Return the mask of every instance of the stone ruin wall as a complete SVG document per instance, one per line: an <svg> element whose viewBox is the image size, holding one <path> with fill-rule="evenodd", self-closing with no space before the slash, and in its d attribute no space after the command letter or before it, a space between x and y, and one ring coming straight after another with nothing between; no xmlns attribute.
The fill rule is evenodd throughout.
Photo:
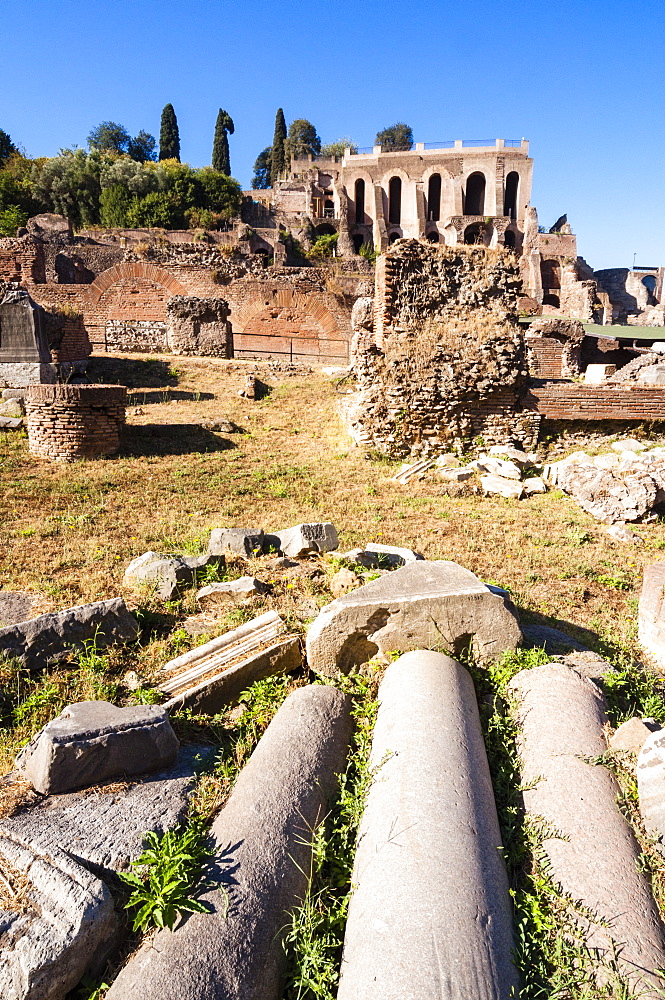
<svg viewBox="0 0 665 1000"><path fill-rule="evenodd" d="M326 363L348 362L352 305L358 295L366 291L372 269L362 261L340 261L328 267L265 267L265 258L246 247L203 242L177 243L154 239L143 244L97 243L90 236L73 237L55 226L51 234L42 228L16 238L0 240L0 278L20 282L38 303L82 317L76 330L74 320L61 345L63 360L75 360L91 351L168 351L167 306L173 296L188 296L208 300L219 299L228 305L236 356L275 357ZM219 353L219 344L212 345L213 356Z"/></svg>
<svg viewBox="0 0 665 1000"><path fill-rule="evenodd" d="M531 449L536 444L540 415L522 409L520 398L528 376L524 336L517 319L517 299L521 286L516 256L498 249L470 246L443 247L415 240L399 240L380 259L377 269L373 319L368 304L359 303L354 313L356 328L351 352L357 388L346 414L354 440L393 457L426 456L465 448L478 437L487 445L513 441Z"/></svg>
<svg viewBox="0 0 665 1000"><path fill-rule="evenodd" d="M72 462L80 459L114 455L120 448L120 430L124 426L127 391L124 386L55 384L57 385L33 385L27 389L25 399L27 426L30 452L39 457L61 462Z"/></svg>

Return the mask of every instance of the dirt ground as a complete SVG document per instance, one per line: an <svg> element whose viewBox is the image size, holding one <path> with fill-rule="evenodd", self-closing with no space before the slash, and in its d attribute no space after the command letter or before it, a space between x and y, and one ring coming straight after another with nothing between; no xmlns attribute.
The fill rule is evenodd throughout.
<svg viewBox="0 0 665 1000"><path fill-rule="evenodd" d="M59 465L29 456L25 435L0 434L2 493L0 527L2 589L35 592L44 611L122 594L122 574L129 560L147 550L196 553L205 550L210 529L223 526L262 527L268 532L304 521L331 520L339 531L342 549L377 541L409 546L431 559L455 559L488 581L510 589L516 603L540 621L571 623L620 646L631 647L636 633L636 608L643 564L656 561L665 545L665 523L660 520L636 527L646 544L640 548L613 541L599 524L558 491L520 501L477 497L451 498L434 472L420 482L402 486L391 481L398 464L355 448L344 429L339 410L344 397L320 369L290 372L270 363L143 355L110 355L92 360L89 375L94 382L120 382L130 387L128 421L121 453L116 458ZM237 395L249 371L256 372L269 388L262 400L250 401ZM202 429L202 421L223 418L232 421L239 429L230 435Z"/></svg>

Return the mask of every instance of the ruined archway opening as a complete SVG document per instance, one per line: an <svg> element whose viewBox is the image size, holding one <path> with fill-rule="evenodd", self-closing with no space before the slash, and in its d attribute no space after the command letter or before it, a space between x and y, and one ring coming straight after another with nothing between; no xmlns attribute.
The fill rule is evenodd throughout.
<svg viewBox="0 0 665 1000"><path fill-rule="evenodd" d="M464 243L470 245L475 245L484 244L485 227L483 223L477 222L466 227L464 233Z"/></svg>
<svg viewBox="0 0 665 1000"><path fill-rule="evenodd" d="M428 186L427 209L427 217L429 221L440 221L441 185L441 175L437 173L430 176Z"/></svg>
<svg viewBox="0 0 665 1000"><path fill-rule="evenodd" d="M392 232L389 236L389 241L391 244L396 242L397 240L401 238L401 234L398 232Z"/></svg>
<svg viewBox="0 0 665 1000"><path fill-rule="evenodd" d="M517 217L518 194L519 182L519 174L515 171L511 171L507 176L505 186L504 209L504 214L514 221Z"/></svg>
<svg viewBox="0 0 665 1000"><path fill-rule="evenodd" d="M504 237L504 246L511 249L515 248L516 244L516 236L514 230L506 230Z"/></svg>
<svg viewBox="0 0 665 1000"><path fill-rule="evenodd" d="M360 253L360 250L366 240L362 234L353 234L352 239L353 244L356 255Z"/></svg>
<svg viewBox="0 0 665 1000"><path fill-rule="evenodd" d="M431 243L440 243L440 234L436 231L431 231L426 236L427 240Z"/></svg>
<svg viewBox="0 0 665 1000"><path fill-rule="evenodd" d="M365 218L365 181L362 179L357 179L355 183L355 224L364 224Z"/></svg>
<svg viewBox="0 0 665 1000"><path fill-rule="evenodd" d="M485 206L485 190L486 184L485 175L480 172L474 172L467 179L464 201L464 214L468 216L479 215L483 215Z"/></svg>
<svg viewBox="0 0 665 1000"><path fill-rule="evenodd" d="M645 288L647 293L647 305L657 305L656 293L657 283L655 276L651 275L647 275L642 278L642 284Z"/></svg>
<svg viewBox="0 0 665 1000"><path fill-rule="evenodd" d="M402 182L399 177L392 177L389 182L389 222L394 225L401 225L401 210Z"/></svg>
<svg viewBox="0 0 665 1000"><path fill-rule="evenodd" d="M541 261L541 281L544 292L554 289L560 289L561 285L560 272L560 267L558 262L553 259L546 259Z"/></svg>

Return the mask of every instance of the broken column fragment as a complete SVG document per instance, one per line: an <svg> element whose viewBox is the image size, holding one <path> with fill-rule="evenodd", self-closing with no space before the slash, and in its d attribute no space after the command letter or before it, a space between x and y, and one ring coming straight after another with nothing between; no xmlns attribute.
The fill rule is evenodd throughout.
<svg viewBox="0 0 665 1000"><path fill-rule="evenodd" d="M54 794L101 783L117 777L154 771L172 764L176 758L179 744L164 708L154 705L119 708L105 701L88 701L67 706L60 715L47 724L21 751L16 759L16 766L41 794Z"/></svg>
<svg viewBox="0 0 665 1000"><path fill-rule="evenodd" d="M351 735L350 698L331 686L310 686L294 691L276 714L240 776L230 797L211 827L219 881L229 894L213 889L200 897L210 905L211 913L191 915L173 931L160 931L133 956L107 994L107 1000L271 1000L278 1000L286 956L281 943L291 909L303 899L310 870L312 833L323 818L343 767Z"/></svg>
<svg viewBox="0 0 665 1000"><path fill-rule="evenodd" d="M578 924L588 946L597 956L599 978L610 976L618 952L619 967L640 997L660 996L653 988L662 984L655 970L665 968L665 946L660 918L647 881L639 869L640 850L631 829L617 806L619 787L611 772L597 760L607 749L602 729L607 723L603 696L596 685L562 663L551 663L518 673L509 686L518 700L524 805L527 815L545 827L542 848L547 859L549 874L567 896L580 903L595 920L576 909Z"/></svg>
<svg viewBox="0 0 665 1000"><path fill-rule="evenodd" d="M324 608L312 624L307 636L307 656L310 667L318 672L332 676L345 673L379 653L429 648L459 655L470 644L476 659L481 662L499 656L505 649L514 650L522 639L519 625L505 598L493 592L471 572L454 562L418 560L337 599Z"/></svg>
<svg viewBox="0 0 665 1000"><path fill-rule="evenodd" d="M161 691L171 696L163 707L168 710L184 707L214 715L235 699L251 684L267 676L293 671L301 665L300 638L288 634L285 623L275 611L270 611L168 662L161 670L167 677L159 686Z"/></svg>
<svg viewBox="0 0 665 1000"><path fill-rule="evenodd" d="M500 832L471 675L457 662L439 653L421 650L407 653L388 668L379 691L379 710L373 737L370 765L376 771L360 827L338 995L339 1000L417 1000L471 998L478 1000L508 1000L518 983L512 959L512 922L508 882L502 857Z"/></svg>

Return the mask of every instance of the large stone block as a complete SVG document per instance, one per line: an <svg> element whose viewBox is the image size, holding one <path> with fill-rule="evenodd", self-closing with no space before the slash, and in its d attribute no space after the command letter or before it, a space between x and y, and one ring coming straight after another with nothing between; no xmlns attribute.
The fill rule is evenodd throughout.
<svg viewBox="0 0 665 1000"><path fill-rule="evenodd" d="M304 523L276 533L281 551L285 556L293 558L303 557L312 553L334 551L339 545L336 529L332 523L325 522L323 523Z"/></svg>
<svg viewBox="0 0 665 1000"><path fill-rule="evenodd" d="M514 650L522 639L516 618L503 597L489 589L470 571L451 561L423 561L409 564L337 599L324 608L312 624L307 636L307 654L309 666L318 672L332 676L349 671L378 653L428 648L458 654L471 642L475 658L481 662L497 657L506 649Z"/></svg>
<svg viewBox="0 0 665 1000"><path fill-rule="evenodd" d="M173 763L177 757L178 742L164 709L158 706L142 706L118 708L103 700L68 705L59 716L47 724L18 755L16 765L31 782L36 790L43 794L57 793L101 783L120 776L139 774L160 769Z"/></svg>
<svg viewBox="0 0 665 1000"><path fill-rule="evenodd" d="M260 529L220 528L216 528L211 531L208 547L208 554L215 555L222 555L229 553L238 554L246 558L255 557L262 554L264 538L264 532Z"/></svg>
<svg viewBox="0 0 665 1000"><path fill-rule="evenodd" d="M639 753L637 764L637 776L640 810L647 832L654 840L660 851L665 853L665 731L659 730L647 734Z"/></svg>
<svg viewBox="0 0 665 1000"><path fill-rule="evenodd" d="M204 570L209 565L224 564L224 556L208 554L203 556L171 556L149 551L131 561L125 571L123 582L127 587L148 584L154 587L156 595L164 600L170 600L178 596L181 591L195 582L198 573Z"/></svg>
<svg viewBox="0 0 665 1000"><path fill-rule="evenodd" d="M620 788L610 771L596 760L607 750L603 732L607 722L603 697L595 684L562 663L553 663L520 672L510 684L518 703L524 805L527 815L546 827L542 844L551 876L565 894L586 908L577 917L585 943L597 957L599 978L606 977L618 954L619 965L637 995L650 998L663 995L654 988L663 985L655 970L665 968L665 947L662 924L648 883L639 866L640 850L631 829L616 804Z"/></svg>
<svg viewBox="0 0 665 1000"><path fill-rule="evenodd" d="M135 641L140 630L137 621L127 608L122 597L109 600L78 606L55 613L49 613L0 629L0 657L18 659L31 668L38 668L68 657L72 650L84 649L87 644L93 642L98 646Z"/></svg>
<svg viewBox="0 0 665 1000"><path fill-rule="evenodd" d="M428 651L409 652L388 668L379 691L379 711L373 737L370 765L376 771L360 827L338 995L339 1000L459 1000L506 1000L517 987L517 974L512 962L512 919L507 877L501 854L501 838L473 684L467 670L445 655Z"/></svg>
<svg viewBox="0 0 665 1000"><path fill-rule="evenodd" d="M665 667L665 560L645 567L643 575L643 584L638 606L638 635L640 643L653 657L660 667Z"/></svg>
<svg viewBox="0 0 665 1000"><path fill-rule="evenodd" d="M291 694L270 724L238 780L226 805L212 825L213 849L217 864L216 880L228 890L229 898L214 889L201 896L210 906L211 913L192 915L172 931L158 932L131 958L107 994L107 1000L279 1000L286 957L282 942L291 909L304 897L311 860L312 831L324 816L344 763L352 730L349 699L334 687L308 686Z"/></svg>

